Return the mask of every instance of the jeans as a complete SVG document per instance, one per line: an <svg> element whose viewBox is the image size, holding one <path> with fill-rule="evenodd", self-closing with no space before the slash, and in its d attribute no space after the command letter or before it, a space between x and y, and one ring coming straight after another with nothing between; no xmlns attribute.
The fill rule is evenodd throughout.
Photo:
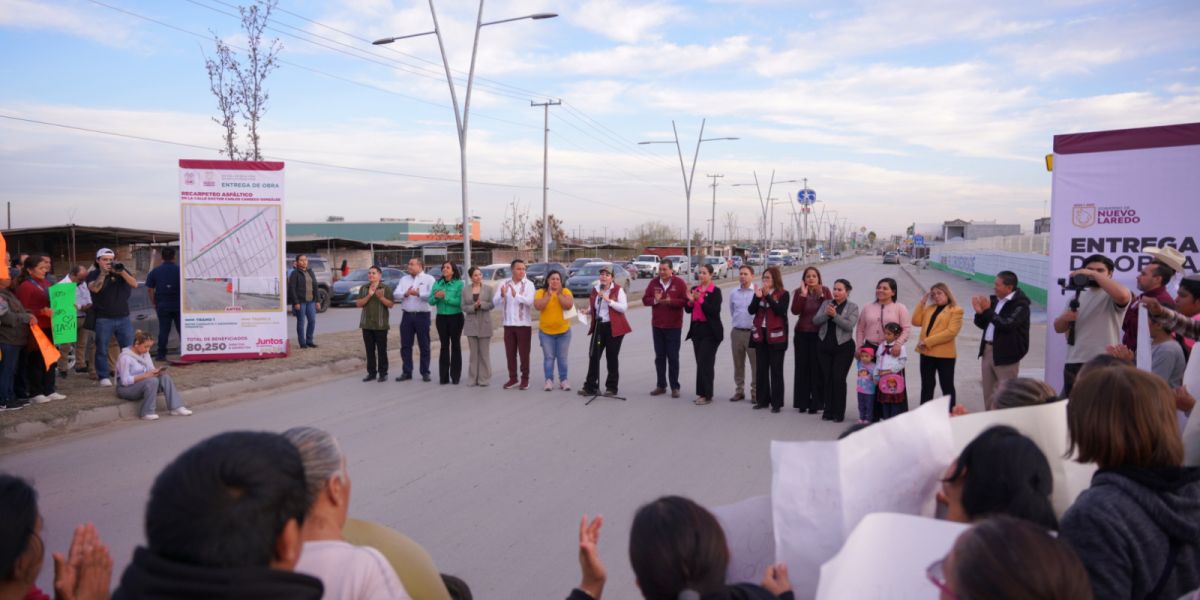
<svg viewBox="0 0 1200 600"><path fill-rule="evenodd" d="M180 327L180 311L177 307L167 309L156 309L158 321L158 336L156 342L156 358L161 361L166 359L170 332L173 324L175 330L177 334L181 334Z"/></svg>
<svg viewBox="0 0 1200 600"><path fill-rule="evenodd" d="M118 385L116 392L119 398L131 401L140 401L139 416L146 416L155 414L157 393L162 392L168 410L173 410L183 407L183 403L170 376L164 373L157 376L147 378L128 386Z"/></svg>
<svg viewBox="0 0 1200 600"><path fill-rule="evenodd" d="M0 351L2 355L0 359L0 404L11 404L16 398L16 379L20 376L18 367L21 362L21 354L24 348L20 345L0 344Z"/></svg>
<svg viewBox="0 0 1200 600"><path fill-rule="evenodd" d="M402 315L400 327L401 345L402 375L411 376L413 372L413 341L415 335L420 351L420 366L419 371L422 376L428 376L430 372L430 330L431 312L411 312L405 311Z"/></svg>
<svg viewBox="0 0 1200 600"><path fill-rule="evenodd" d="M672 328L663 328L653 327L652 331L657 379L656 388L666 389L669 383L671 390L678 390L681 386L679 380L679 356L681 344L681 337L682 329Z"/></svg>
<svg viewBox="0 0 1200 600"><path fill-rule="evenodd" d="M571 330L569 329L562 334L549 334L539 331L539 339L543 354L543 361L545 380L553 380L555 363L557 362L560 383L568 380L568 350L571 338Z"/></svg>
<svg viewBox="0 0 1200 600"><path fill-rule="evenodd" d="M875 394L870 394L859 392L857 394L858 404L859 420L870 422L874 420L875 404Z"/></svg>
<svg viewBox="0 0 1200 600"><path fill-rule="evenodd" d="M316 305L315 301L299 303L300 308L294 311L297 320L296 324L297 338L298 344L303 347L313 344L313 336L315 331Z"/></svg>
<svg viewBox="0 0 1200 600"><path fill-rule="evenodd" d="M96 346L97 350L95 356L95 370L99 379L111 378L111 368L109 364L107 349L111 338L115 335L119 346L123 349L133 345L134 330L131 319L127 316L118 318L96 318L95 327Z"/></svg>

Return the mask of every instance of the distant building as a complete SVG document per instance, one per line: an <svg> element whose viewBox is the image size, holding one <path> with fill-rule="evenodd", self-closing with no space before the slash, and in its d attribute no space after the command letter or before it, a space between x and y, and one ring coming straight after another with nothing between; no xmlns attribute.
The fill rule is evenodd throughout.
<svg viewBox="0 0 1200 600"><path fill-rule="evenodd" d="M982 222L957 220L943 222L943 240L950 241L955 239L972 240L990 237L1014 235L1021 235L1021 229L1019 224L998 224L994 222Z"/></svg>
<svg viewBox="0 0 1200 600"><path fill-rule="evenodd" d="M1034 221L1034 234L1050 233L1050 229L1051 221L1050 217L1043 217Z"/></svg>
<svg viewBox="0 0 1200 600"><path fill-rule="evenodd" d="M99 249L108 248L114 251L117 260L126 264L141 279L154 266L157 253L163 246L178 246L179 234L174 232L138 229L113 226L93 226L66 224L60 225L2 230L7 243L7 249L14 259L22 253L46 253L52 260L51 274L65 275L74 264L91 266Z"/></svg>
<svg viewBox="0 0 1200 600"><path fill-rule="evenodd" d="M377 221L353 222L346 221L337 216L328 221L320 222L286 222L286 236L314 236L334 238L363 242L461 240L463 235L456 229L460 221L439 222L409 218L382 218ZM480 220L474 217L470 233L472 241L480 240Z"/></svg>

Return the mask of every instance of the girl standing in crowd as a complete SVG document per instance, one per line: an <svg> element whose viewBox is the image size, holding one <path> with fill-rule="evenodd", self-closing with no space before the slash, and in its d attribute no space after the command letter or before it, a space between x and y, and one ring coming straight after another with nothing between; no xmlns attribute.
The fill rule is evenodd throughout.
<svg viewBox="0 0 1200 600"><path fill-rule="evenodd" d="M916 351L921 355L919 365L921 378L920 401L923 405L934 397L935 374L940 381L942 393L950 396L950 409L956 406L956 396L954 382L954 372L956 361L956 338L961 329L964 311L957 303L947 284L939 282L934 284L919 300L912 315L912 325L922 327Z"/></svg>
<svg viewBox="0 0 1200 600"><path fill-rule="evenodd" d="M440 346L439 361L439 384L459 383L462 367L461 344L460 340L464 326L464 318L461 306L464 285L457 265L447 260L441 267L442 277L435 282L431 289L428 303L436 308L436 328L438 333Z"/></svg>
<svg viewBox="0 0 1200 600"><path fill-rule="evenodd" d="M847 387L846 382L848 373L853 361L856 346L853 336L859 317L859 307L848 299L852 286L846 279L838 279L834 285L831 299L824 302L813 319L818 328L818 358L824 396L824 413L821 419L837 422L844 421Z"/></svg>
<svg viewBox="0 0 1200 600"><path fill-rule="evenodd" d="M6 271L0 279L0 411L20 409L28 405L29 401L22 396L28 395L23 382L22 355L29 340L31 324L37 324L37 317L27 312L22 304L11 288L16 284Z"/></svg>
<svg viewBox="0 0 1200 600"><path fill-rule="evenodd" d="M1094 462L1099 468L1088 487L1061 518L1061 537L1078 553L1088 571L1094 593L1098 598L1176 598L1200 586L1200 468L1183 468L1184 450L1179 432L1173 393L1160 377L1127 365L1087 370L1073 386L1066 413L1071 450L1080 463Z"/></svg>
<svg viewBox="0 0 1200 600"><path fill-rule="evenodd" d="M778 267L769 267L762 274L762 283L748 309L754 316L751 343L756 351L758 377L757 398L753 408L759 409L771 406L771 413L779 413L783 405L784 390L783 375L783 363L788 345L788 334L787 313L789 302L789 292L782 287L783 280Z"/></svg>
<svg viewBox="0 0 1200 600"><path fill-rule="evenodd" d="M560 388L564 391L569 391L568 374L568 352L571 336L570 323L563 315L575 305L571 292L563 287L562 277L560 271L550 270L546 277L546 287L535 292L534 307L540 311L539 320L539 339L544 359L545 391L551 391L554 386L554 368L557 361Z"/></svg>
<svg viewBox="0 0 1200 600"><path fill-rule="evenodd" d="M472 266L468 271L471 282L469 287L461 294L461 308L465 317L463 332L467 336L469 352L468 386L488 386L491 377L490 356L490 341L493 329L491 314L493 307L492 300L494 293L493 287L483 282L482 272L478 266Z"/></svg>
<svg viewBox="0 0 1200 600"><path fill-rule="evenodd" d="M881 419L886 419L904 412L900 407L907 407L907 390L904 373L907 357L905 349L897 341L902 329L898 323L887 323L884 327L884 343L879 347L876 371L877 388L876 405ZM900 349L898 356L892 351L896 348Z"/></svg>
<svg viewBox="0 0 1200 600"><path fill-rule="evenodd" d="M891 350L893 356L898 357L903 346L908 340L911 324L909 313L906 306L898 302L898 287L894 278L882 278L875 288L876 301L863 308L854 333L856 347L867 345L877 349L884 341L883 326L888 323L898 323L902 330ZM898 412L907 412L907 394L905 400L898 408ZM876 412L879 412L880 404L876 402ZM877 351L877 363L882 358Z"/></svg>
<svg viewBox="0 0 1200 600"><path fill-rule="evenodd" d="M390 328L389 319L389 310L394 305L393 290L382 282L382 272L380 267L372 265L368 270L368 284L360 288L355 305L361 308L360 322L366 355L367 376L363 380L364 382L376 379L380 382L386 381L389 367L387 352L387 336Z"/></svg>
<svg viewBox="0 0 1200 600"><path fill-rule="evenodd" d="M697 365L697 375L696 380L697 396L693 404L702 405L711 403L713 396L713 388L715 357L718 348L723 339L723 325L721 319L721 289L712 283L713 267L707 264L701 264L698 272L699 284L686 292L687 302L684 307L686 312L690 313L692 318L686 338L692 341Z"/></svg>
<svg viewBox="0 0 1200 600"><path fill-rule="evenodd" d="M820 387L821 381L818 363L818 343L817 328L812 319L819 311L823 302L832 298L830 290L823 285L820 271L815 267L810 266L804 270L802 283L792 294L791 313L796 316L794 354L794 382L793 405L798 411L814 414L822 410L822 393Z"/></svg>
<svg viewBox="0 0 1200 600"><path fill-rule="evenodd" d="M180 416L189 416L193 412L184 406L171 377L166 372L167 367L156 367L148 352L154 344L154 338L143 331L135 331L133 345L121 352L117 364L117 396L123 400L140 401L139 415L142 420L157 420L156 407L156 396L161 392L171 415Z"/></svg>
<svg viewBox="0 0 1200 600"><path fill-rule="evenodd" d="M46 277L51 267L51 262L48 256L43 254L34 254L27 257L23 263L21 273L17 280L18 286L15 293L23 306L31 313L37 316L37 325L49 340L53 338L49 292L51 284ZM57 372L53 365L46 366L40 347L35 344L25 351L25 379L32 402L36 404L65 399L65 395L56 392L56 378Z"/></svg>
<svg viewBox="0 0 1200 600"><path fill-rule="evenodd" d="M874 417L874 407L877 391L876 378L875 349L868 347L861 347L858 354L856 369L856 389L859 415L858 424L863 425L870 423Z"/></svg>

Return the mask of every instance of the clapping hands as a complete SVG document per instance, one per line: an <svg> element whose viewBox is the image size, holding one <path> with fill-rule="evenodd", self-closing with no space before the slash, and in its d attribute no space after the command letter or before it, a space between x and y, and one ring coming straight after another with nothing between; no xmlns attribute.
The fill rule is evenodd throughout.
<svg viewBox="0 0 1200 600"><path fill-rule="evenodd" d="M582 577L579 589L596 600L600 599L607 577L606 568L598 554L598 543L603 522L603 516L597 515L589 524L586 514L581 519L579 534L579 559Z"/></svg>
<svg viewBox="0 0 1200 600"><path fill-rule="evenodd" d="M54 586L56 598L60 600L106 600L109 596L112 568L112 560L107 547L102 542L94 525L89 523L76 528L67 556L60 553L53 553L55 576Z"/></svg>
<svg viewBox="0 0 1200 600"><path fill-rule="evenodd" d="M990 299L986 296L980 295L972 296L971 303L973 308L976 313L986 312L991 307Z"/></svg>
<svg viewBox="0 0 1200 600"><path fill-rule="evenodd" d="M825 314L829 317L837 317L837 310L835 306L831 301L826 306Z"/></svg>

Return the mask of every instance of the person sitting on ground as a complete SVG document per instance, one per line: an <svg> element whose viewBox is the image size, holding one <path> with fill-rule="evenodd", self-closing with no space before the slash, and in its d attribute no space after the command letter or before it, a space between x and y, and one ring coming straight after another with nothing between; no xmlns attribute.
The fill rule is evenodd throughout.
<svg viewBox="0 0 1200 600"><path fill-rule="evenodd" d="M1094 462L1099 467L1087 490L1083 491L1061 519L1061 537L1073 547L1085 563L1097 598L1176 598L1200 585L1200 468L1182 468L1184 452L1176 418L1174 396L1162 378L1131 367L1108 367L1081 374L1066 408L1070 446L1080 463Z"/></svg>
<svg viewBox="0 0 1200 600"><path fill-rule="evenodd" d="M1053 479L1047 458L1034 442L1010 426L998 425L986 430L969 443L947 470L937 497L938 502L946 507L946 518L951 521L969 523L994 515L1006 515L1030 521L1048 530L1057 530L1058 524L1050 499L1053 485Z"/></svg>
<svg viewBox="0 0 1200 600"><path fill-rule="evenodd" d="M164 468L152 485L145 515L147 546L137 548L113 596L114 600L146 600L190 598L221 598L225 600L316 600L323 597L324 588L319 578L292 572L300 557L302 545L301 530L309 502L304 469L299 451L288 439L277 433L236 431L210 437L189 448Z"/></svg>
<svg viewBox="0 0 1200 600"><path fill-rule="evenodd" d="M135 331L133 345L123 350L117 362L117 396L121 399L140 402L139 415L142 420L156 420L160 417L156 413L156 398L161 391L171 415L180 416L189 416L193 412L184 405L171 377L166 371L167 367L155 367L149 352L155 342L154 338L142 331Z"/></svg>
<svg viewBox="0 0 1200 600"><path fill-rule="evenodd" d="M39 513L36 490L23 479L7 474L0 474L0 542L0 600L50 600L48 596L34 585L44 564L45 547L42 536L43 519ZM55 573L54 585L57 598L71 600L106 600L109 596L112 562L107 546L102 543L94 525L89 523L76 528L67 556L54 552Z"/></svg>
<svg viewBox="0 0 1200 600"><path fill-rule="evenodd" d="M960 535L948 555L930 565L926 576L939 590L941 599L1008 600L1019 598L1029 600L1092 600L1093 594L1083 564L1069 546L1035 525L1023 520L1004 516L997 516L980 522Z"/></svg>
<svg viewBox="0 0 1200 600"><path fill-rule="evenodd" d="M411 600L395 571L380 552L370 547L352 545L345 540L342 532L348 518L351 484L346 468L346 460L336 439L325 431L309 427L296 427L282 433L297 449L301 455L310 502L301 531L304 549L294 570L321 578L328 597L344 600Z"/></svg>
<svg viewBox="0 0 1200 600"><path fill-rule="evenodd" d="M785 564L768 566L761 586L748 583L726 584L725 580L730 556L724 532L716 518L707 510L688 499L676 496L665 496L641 507L634 517L630 537L629 554L639 589L646 600L708 599L735 600L792 600L793 595ZM585 514L580 524L579 558L583 578L580 586L572 591L567 600L600 600L608 572L598 556L598 540L603 518L598 515L590 524Z"/></svg>

